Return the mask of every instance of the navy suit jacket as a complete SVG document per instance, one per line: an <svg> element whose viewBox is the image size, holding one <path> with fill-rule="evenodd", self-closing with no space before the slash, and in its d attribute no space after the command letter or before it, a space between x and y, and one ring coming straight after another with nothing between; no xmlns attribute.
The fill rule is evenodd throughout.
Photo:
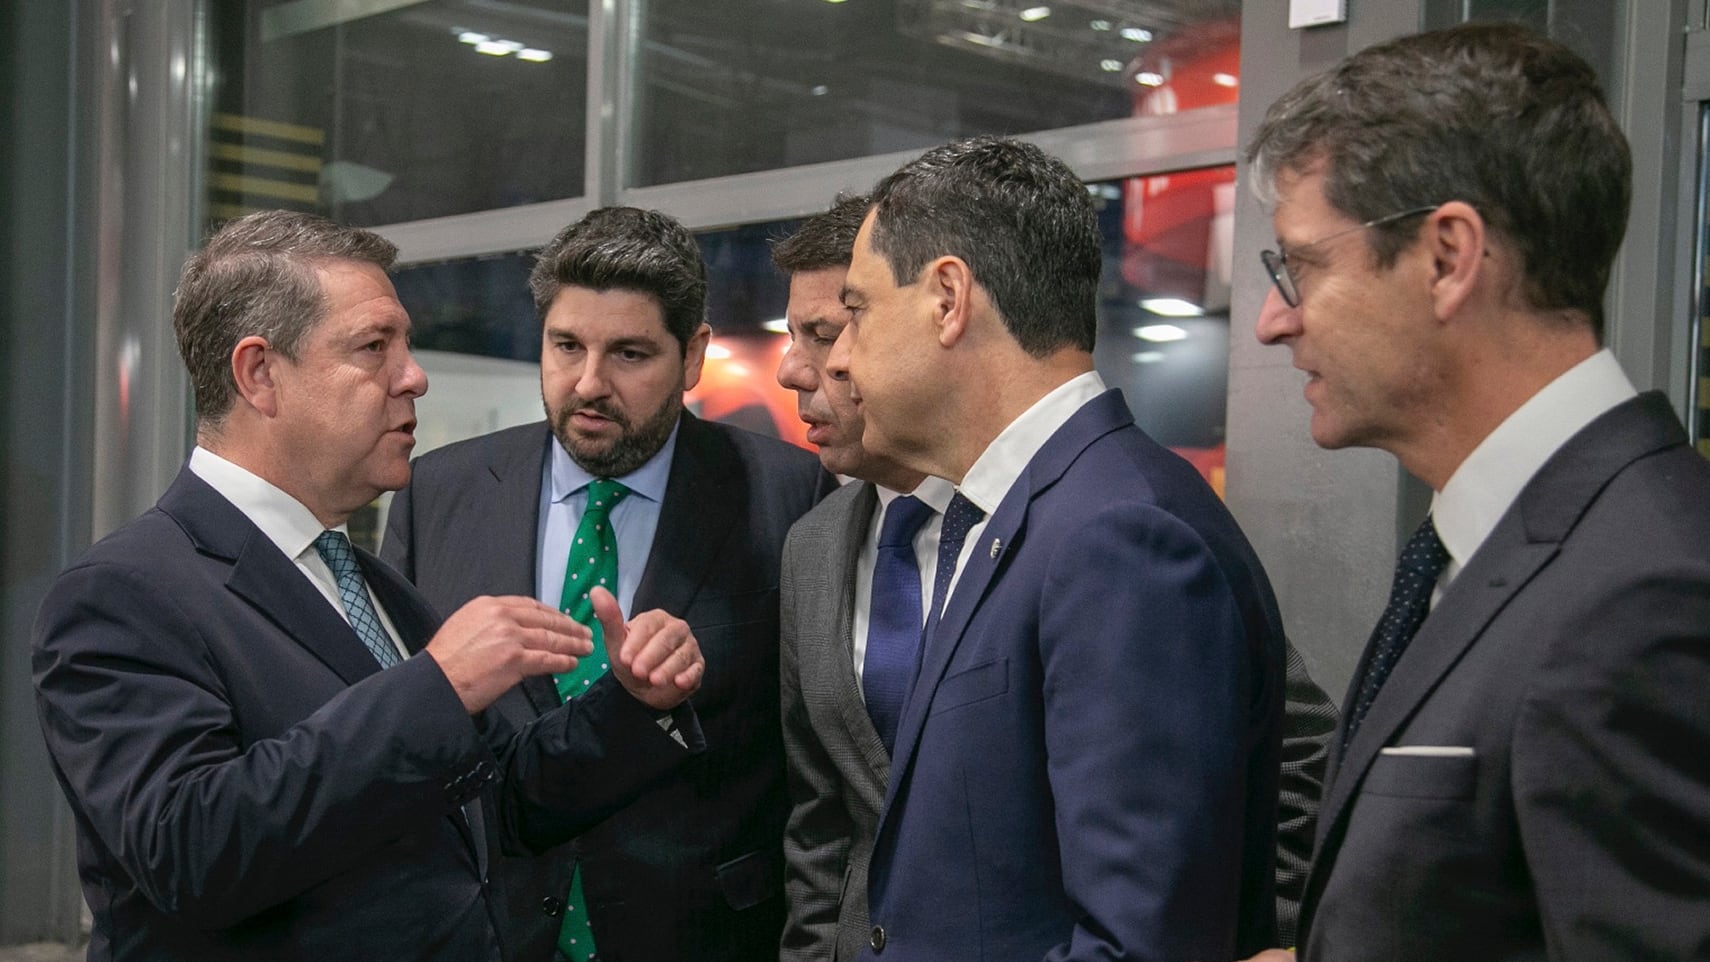
<svg viewBox="0 0 1710 962"><path fill-rule="evenodd" d="M493 873L505 905L505 936L525 962L549 961L573 870L579 862L596 945L604 962L740 961L775 956L783 921L782 831L787 811L778 702L778 583L783 541L790 525L836 484L813 455L792 445L684 414L654 542L632 605L636 612L659 608L688 622L707 660L704 684L691 700L708 739L708 750L563 850L535 857L499 859ZM448 446L419 458L411 484L393 501L382 551L443 612L481 593L535 594L540 491L551 435L544 420ZM528 680L498 700L493 709L520 726L555 708L560 701L549 677Z"/></svg>
<svg viewBox="0 0 1710 962"><path fill-rule="evenodd" d="M872 941L884 960L1228 959L1264 947L1275 936L1273 890L1284 636L1267 577L1231 517L1193 468L1146 437L1134 424L1119 391L1110 391L1084 405L1047 441L997 508L952 592L904 709L870 870Z"/></svg>
<svg viewBox="0 0 1710 962"><path fill-rule="evenodd" d="M1388 677L1327 783L1316 854L1302 909L1302 957L1310 961L1710 959L1710 553L1710 465L1692 449L1665 396L1652 392L1617 406L1576 434L1542 466L1438 600Z"/></svg>
<svg viewBox="0 0 1710 962"><path fill-rule="evenodd" d="M654 713L613 684L520 734L498 719L470 718L432 656L417 655L385 672L310 580L232 504L186 468L154 508L95 545L57 579L39 611L33 656L38 710L53 765L77 822L79 872L93 917L90 960L412 959L463 962L503 958L485 881L486 833L509 844L552 845L623 805L639 787L682 763L685 753L654 725ZM440 621L411 587L371 556L358 551L364 577L413 655L431 638ZM694 745L702 746L691 712L682 716Z"/></svg>

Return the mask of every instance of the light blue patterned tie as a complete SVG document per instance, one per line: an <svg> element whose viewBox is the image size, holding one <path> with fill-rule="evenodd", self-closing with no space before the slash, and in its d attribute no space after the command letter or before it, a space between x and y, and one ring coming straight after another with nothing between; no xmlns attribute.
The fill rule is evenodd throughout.
<svg viewBox="0 0 1710 962"><path fill-rule="evenodd" d="M326 530L315 539L314 545L321 558L334 575L342 605L355 632L379 663L382 669L398 664L401 660L397 649L384 630L361 575L353 547L342 532Z"/></svg>

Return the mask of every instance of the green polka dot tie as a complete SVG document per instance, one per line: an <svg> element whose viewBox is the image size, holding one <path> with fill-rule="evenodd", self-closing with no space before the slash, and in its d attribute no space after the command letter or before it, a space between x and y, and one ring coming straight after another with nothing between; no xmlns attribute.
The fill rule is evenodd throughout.
<svg viewBox="0 0 1710 962"><path fill-rule="evenodd" d="M587 503L572 542L560 601L560 609L592 630L593 652L579 661L575 670L555 676L558 693L565 701L582 692L607 671L609 662L600 623L594 616L589 592L598 585L618 595L618 549L610 518L611 511L630 491L617 481L597 478L588 485ZM558 941L559 951L573 962L585 962L594 955L594 942L587 915L581 871L577 867L567 899Z"/></svg>

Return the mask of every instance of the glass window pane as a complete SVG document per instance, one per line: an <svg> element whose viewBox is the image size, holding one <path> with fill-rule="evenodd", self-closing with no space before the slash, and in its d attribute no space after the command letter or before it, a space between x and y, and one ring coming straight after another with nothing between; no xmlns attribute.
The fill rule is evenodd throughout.
<svg viewBox="0 0 1710 962"><path fill-rule="evenodd" d="M1067 3L1032 0L801 0L785 3L774 0L652 0L639 8L641 46L637 54L632 183L643 186L917 149L966 135L1025 133L1140 115L1158 115L1236 101L1239 0L1088 0Z"/></svg>
<svg viewBox="0 0 1710 962"><path fill-rule="evenodd" d="M1090 184L1104 241L1096 365L1109 386L1121 388L1142 429L1192 462L1221 493L1223 485L1225 399L1227 384L1230 273L1235 172L1232 165L1158 176ZM518 254L407 268L394 275L399 295L415 323L415 342L432 383L419 408L419 449L540 417L537 375L540 329L525 285L532 255ZM777 384L775 374L788 340L782 325L789 287L770 261L770 242L793 231L798 222L786 221L704 232L697 236L709 270L709 320L715 332L700 384L687 398L696 413L807 446L794 395Z"/></svg>
<svg viewBox="0 0 1710 962"><path fill-rule="evenodd" d="M210 148L210 204L215 220L270 206L323 212L344 223L371 226L577 196L583 193L588 28L586 0L362 0L333 4L314 0L252 0L208 5L215 24L218 84Z"/></svg>

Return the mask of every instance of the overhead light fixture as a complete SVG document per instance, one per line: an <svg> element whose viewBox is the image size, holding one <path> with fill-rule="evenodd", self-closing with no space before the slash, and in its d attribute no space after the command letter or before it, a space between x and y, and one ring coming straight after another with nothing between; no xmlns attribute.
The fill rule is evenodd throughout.
<svg viewBox="0 0 1710 962"><path fill-rule="evenodd" d="M1105 59L1099 62L1101 69L1106 72L1118 72L1122 70L1124 65L1122 61L1111 59Z"/></svg>
<svg viewBox="0 0 1710 962"><path fill-rule="evenodd" d="M1148 71L1137 73L1135 79L1136 83L1140 85L1153 87L1160 86L1164 83L1165 78L1159 73Z"/></svg>
<svg viewBox="0 0 1710 962"><path fill-rule="evenodd" d="M1141 299L1138 303L1140 307L1154 314L1170 317L1199 317L1204 315L1204 310L1201 306L1180 298L1167 297Z"/></svg>
<svg viewBox="0 0 1710 962"><path fill-rule="evenodd" d="M1089 24L1090 29L1101 32L1110 31L1113 25L1109 20L1098 19L1090 21Z"/></svg>
<svg viewBox="0 0 1710 962"><path fill-rule="evenodd" d="M1126 27L1120 30L1120 36L1125 39L1135 42L1148 42L1153 39L1153 35L1151 31L1142 28L1130 27Z"/></svg>
<svg viewBox="0 0 1710 962"><path fill-rule="evenodd" d="M487 40L479 42L474 45L474 50L479 53L492 56L508 56L513 52L512 48L502 42Z"/></svg>
<svg viewBox="0 0 1710 962"><path fill-rule="evenodd" d="M1154 350L1150 350L1133 353L1130 358L1136 363L1143 364L1150 364L1160 362L1164 360L1166 356L1163 352Z"/></svg>
<svg viewBox="0 0 1710 962"><path fill-rule="evenodd" d="M783 334L788 334L789 331L787 318L778 318L763 322L761 325L762 329L772 333Z"/></svg>
<svg viewBox="0 0 1710 962"><path fill-rule="evenodd" d="M1134 329L1134 335L1141 340L1157 343L1164 343L1183 340L1187 338L1188 334L1183 328L1172 324L1151 324L1138 327Z"/></svg>
<svg viewBox="0 0 1710 962"><path fill-rule="evenodd" d="M810 93L814 96L823 96L829 93L829 86L821 84L811 88Z"/></svg>
<svg viewBox="0 0 1710 962"><path fill-rule="evenodd" d="M516 52L517 59L529 62L549 62L553 57L552 52L543 49L525 48Z"/></svg>
<svg viewBox="0 0 1710 962"><path fill-rule="evenodd" d="M825 2L832 4L840 4L846 1L844 0L825 0Z"/></svg>
<svg viewBox="0 0 1710 962"><path fill-rule="evenodd" d="M460 42L472 45L487 41L492 38L485 34L472 31L462 31L457 34L457 38Z"/></svg>
<svg viewBox="0 0 1710 962"><path fill-rule="evenodd" d="M1035 6L1021 10L1018 17L1025 22L1036 22L1045 19L1051 15L1051 8L1047 6Z"/></svg>
<svg viewBox="0 0 1710 962"><path fill-rule="evenodd" d="M715 360L724 360L732 357L732 353L729 348L721 344L713 343L709 343L705 350L705 358Z"/></svg>
<svg viewBox="0 0 1710 962"><path fill-rule="evenodd" d="M1214 74L1212 79L1215 84L1225 87L1232 88L1236 87L1238 83L1238 77L1228 73L1220 72Z"/></svg>

